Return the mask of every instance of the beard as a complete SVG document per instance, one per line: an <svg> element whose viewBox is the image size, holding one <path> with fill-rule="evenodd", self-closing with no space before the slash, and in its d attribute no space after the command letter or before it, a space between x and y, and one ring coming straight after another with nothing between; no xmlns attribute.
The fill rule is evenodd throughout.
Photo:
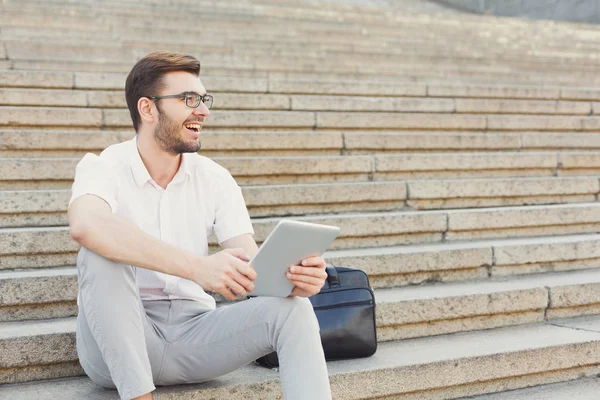
<svg viewBox="0 0 600 400"><path fill-rule="evenodd" d="M195 153L199 151L201 147L199 140L185 140L181 133L183 126L178 124L163 113L159 111L159 116L158 123L154 132L154 138L161 149L171 154L175 155L183 153Z"/></svg>

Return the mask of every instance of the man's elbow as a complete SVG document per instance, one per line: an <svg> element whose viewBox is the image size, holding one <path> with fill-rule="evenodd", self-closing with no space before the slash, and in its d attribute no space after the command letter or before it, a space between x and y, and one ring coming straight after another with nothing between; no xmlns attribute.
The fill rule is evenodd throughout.
<svg viewBox="0 0 600 400"><path fill-rule="evenodd" d="M86 216L80 212L77 212L76 210L68 209L69 233L72 239L81 245L85 246L86 239L89 235L91 225Z"/></svg>
<svg viewBox="0 0 600 400"><path fill-rule="evenodd" d="M81 245L82 245L89 230L84 222L78 221L79 222L69 221L69 233L72 239Z"/></svg>

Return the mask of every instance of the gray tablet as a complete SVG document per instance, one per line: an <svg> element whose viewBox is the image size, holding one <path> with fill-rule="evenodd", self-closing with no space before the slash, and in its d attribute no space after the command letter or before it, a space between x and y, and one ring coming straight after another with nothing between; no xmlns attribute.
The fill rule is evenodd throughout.
<svg viewBox="0 0 600 400"><path fill-rule="evenodd" d="M298 264L302 260L309 257L321 255L341 231L339 227L288 220L281 220L265 240L255 256L249 261L257 273L257 278L254 282L255 288L249 295L254 296L263 296L286 297L292 292L294 285L285 277L290 265Z"/></svg>

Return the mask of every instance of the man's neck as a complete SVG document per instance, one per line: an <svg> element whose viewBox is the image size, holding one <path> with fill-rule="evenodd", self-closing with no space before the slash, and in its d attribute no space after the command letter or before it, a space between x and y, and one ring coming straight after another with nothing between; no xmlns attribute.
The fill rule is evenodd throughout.
<svg viewBox="0 0 600 400"><path fill-rule="evenodd" d="M168 185L176 174L180 166L182 158L182 154L173 155L159 148L156 142L150 135L137 133L137 150L145 166L153 180L160 186L164 188Z"/></svg>

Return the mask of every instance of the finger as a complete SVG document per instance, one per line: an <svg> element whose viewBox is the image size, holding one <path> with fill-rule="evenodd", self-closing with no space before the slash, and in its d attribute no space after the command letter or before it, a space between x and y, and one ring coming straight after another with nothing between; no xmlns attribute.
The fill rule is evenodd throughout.
<svg viewBox="0 0 600 400"><path fill-rule="evenodd" d="M314 267L316 266L324 268L326 264L325 262L321 256L317 256L315 257L310 257L303 260L302 259L301 265L304 266L309 266Z"/></svg>
<svg viewBox="0 0 600 400"><path fill-rule="evenodd" d="M296 287L302 289L307 295L311 295L315 294L319 292L321 288L304 282L296 281L292 281Z"/></svg>
<svg viewBox="0 0 600 400"><path fill-rule="evenodd" d="M311 276L323 279L327 279L327 273L323 270L318 268L310 267L306 267L292 266L289 271L293 274Z"/></svg>
<svg viewBox="0 0 600 400"><path fill-rule="evenodd" d="M247 291L238 283L234 280L233 279L229 279L226 284L230 291L238 295L243 297L247 296Z"/></svg>
<svg viewBox="0 0 600 400"><path fill-rule="evenodd" d="M233 248L227 250L229 254L233 255L235 257L244 261L248 262L250 259L248 255L244 249L240 248Z"/></svg>
<svg viewBox="0 0 600 400"><path fill-rule="evenodd" d="M252 281L256 280L257 275L256 271L246 262L242 261L238 259L235 259L231 261L233 265L237 271L245 276Z"/></svg>
<svg viewBox="0 0 600 400"><path fill-rule="evenodd" d="M299 297L307 297L311 294L309 293L308 293L304 290L297 287L295 287L289 296L290 297L298 296Z"/></svg>
<svg viewBox="0 0 600 400"><path fill-rule="evenodd" d="M225 287L217 291L220 294L224 297L228 299L233 301L237 299L237 296L227 287Z"/></svg>
<svg viewBox="0 0 600 400"><path fill-rule="evenodd" d="M231 276L235 282L242 286L247 292L252 292L250 291L254 290L254 286L253 282L244 275L238 272L239 271L234 271L234 272Z"/></svg>
<svg viewBox="0 0 600 400"><path fill-rule="evenodd" d="M324 283L324 280L320 278L313 277L305 275L302 275L287 273L287 278L293 283L297 282L301 282L316 286L322 287Z"/></svg>

